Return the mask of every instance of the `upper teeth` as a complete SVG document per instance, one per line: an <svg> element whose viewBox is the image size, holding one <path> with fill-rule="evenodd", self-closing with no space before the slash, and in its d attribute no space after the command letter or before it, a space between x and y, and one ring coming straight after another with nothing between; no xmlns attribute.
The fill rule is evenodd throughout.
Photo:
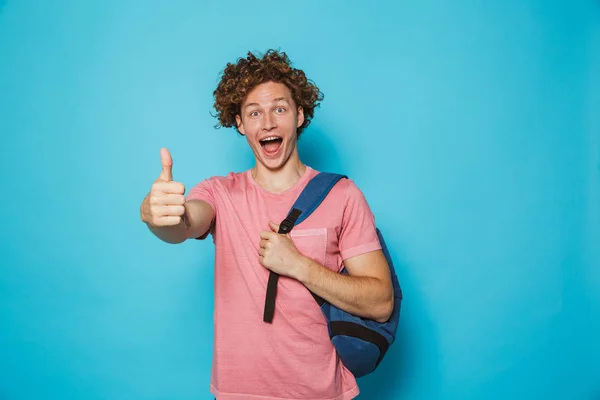
<svg viewBox="0 0 600 400"><path fill-rule="evenodd" d="M280 138L273 136L272 137L268 137L261 140L263 141L270 140L275 140Z"/></svg>

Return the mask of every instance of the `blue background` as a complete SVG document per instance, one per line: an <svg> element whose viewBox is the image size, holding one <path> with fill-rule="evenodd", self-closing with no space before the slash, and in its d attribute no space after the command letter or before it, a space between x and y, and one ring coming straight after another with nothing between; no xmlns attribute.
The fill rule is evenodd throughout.
<svg viewBox="0 0 600 400"><path fill-rule="evenodd" d="M282 49L324 91L325 99L300 144L301 157L314 168L349 174L364 192L391 247L405 295L399 338L377 372L360 380L363 399L600 399L600 3L596 1L355 1L258 2L228 1L0 1L0 225L0 398L4 400L62 399L207 399L212 343L212 243L187 242L176 246L159 242L139 220L139 204L160 172L159 147L168 146L174 158L174 178L190 187L207 177L250 168L253 160L245 140L230 129L214 130L212 94L224 65L251 50Z"/></svg>

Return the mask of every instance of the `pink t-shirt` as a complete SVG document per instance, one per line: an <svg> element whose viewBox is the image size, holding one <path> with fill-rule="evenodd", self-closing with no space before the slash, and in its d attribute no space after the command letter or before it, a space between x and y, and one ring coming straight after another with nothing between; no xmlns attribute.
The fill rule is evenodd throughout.
<svg viewBox="0 0 600 400"><path fill-rule="evenodd" d="M355 377L342 364L329 338L325 319L312 295L300 282L284 276L279 279L275 311L272 324L262 322L269 271L259 262L258 253L261 231L269 229L268 221L280 223L286 216L301 191L317 172L309 166L299 181L284 193L274 194L259 186L248 171L207 179L193 187L187 198L205 200L215 209L215 219L210 231L215 245L214 320L214 348L210 390L220 400L246 400L250 399L277 400L287 399L308 400L345 400L355 398L359 392ZM339 272L345 259L381 248L377 237L373 215L362 193L350 179L342 179L334 188L315 212L292 230L291 236L299 252L328 268Z"/></svg>

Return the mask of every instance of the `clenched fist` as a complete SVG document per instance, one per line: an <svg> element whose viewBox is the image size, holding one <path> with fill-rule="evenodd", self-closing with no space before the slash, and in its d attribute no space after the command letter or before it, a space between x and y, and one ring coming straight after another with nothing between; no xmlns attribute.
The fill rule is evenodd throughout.
<svg viewBox="0 0 600 400"><path fill-rule="evenodd" d="M258 250L260 263L269 270L281 275L284 275L292 278L297 279L298 273L306 258L300 254L289 234L279 234L279 225L269 221L270 231L264 231L260 232L260 241Z"/></svg>
<svg viewBox="0 0 600 400"><path fill-rule="evenodd" d="M161 155L162 171L158 178L153 184L149 193L143 201L141 208L141 220L154 227L160 227L175 226L181 223L182 220L187 223L185 216L184 198L185 186L181 183L177 182L173 182L172 173L172 158L168 149L162 148Z"/></svg>

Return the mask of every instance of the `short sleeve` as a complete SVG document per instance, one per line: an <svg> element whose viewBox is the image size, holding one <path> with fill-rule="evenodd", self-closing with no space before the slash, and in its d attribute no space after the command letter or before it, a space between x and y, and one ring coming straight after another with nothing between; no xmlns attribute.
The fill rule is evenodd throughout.
<svg viewBox="0 0 600 400"><path fill-rule="evenodd" d="M349 180L349 183L346 189L344 199L344 208L342 220L342 225L339 240L339 249L343 260L369 252L381 249L377 233L374 216L363 194L353 181Z"/></svg>
<svg viewBox="0 0 600 400"><path fill-rule="evenodd" d="M186 198L186 201L195 200L201 200L207 202L212 208L216 217L217 210L214 192L213 183L211 179L207 179L202 181L193 187L189 192ZM211 224L211 228L201 236L196 239L200 240L205 239L208 235L214 229L215 217Z"/></svg>

